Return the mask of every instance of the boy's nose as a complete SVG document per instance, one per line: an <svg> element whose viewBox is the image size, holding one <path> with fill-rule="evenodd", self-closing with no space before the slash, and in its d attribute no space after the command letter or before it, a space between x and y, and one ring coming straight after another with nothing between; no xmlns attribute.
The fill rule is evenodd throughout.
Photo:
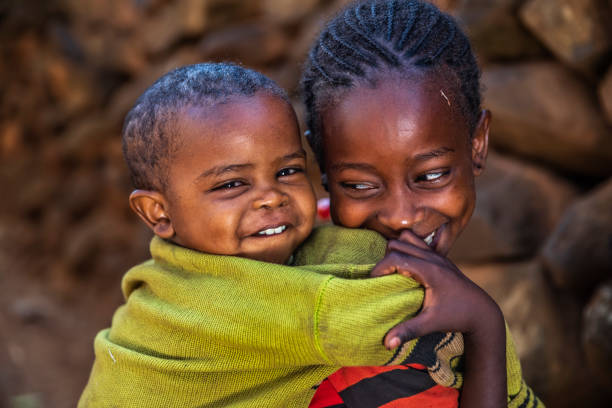
<svg viewBox="0 0 612 408"><path fill-rule="evenodd" d="M258 195L253 201L253 209L268 208L273 208L285 206L289 203L289 196L283 192L278 190L274 188L270 188L263 191L261 191Z"/></svg>

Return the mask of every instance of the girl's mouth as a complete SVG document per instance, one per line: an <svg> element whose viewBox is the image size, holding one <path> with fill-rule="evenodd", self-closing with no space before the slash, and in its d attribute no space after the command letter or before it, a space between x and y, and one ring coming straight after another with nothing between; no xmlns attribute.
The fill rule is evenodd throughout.
<svg viewBox="0 0 612 408"><path fill-rule="evenodd" d="M435 230L432 232L427 236L423 239L425 243L429 246L431 246L436 233L436 230Z"/></svg>
<svg viewBox="0 0 612 408"><path fill-rule="evenodd" d="M443 231L446 224L444 224L439 227L423 238L423 241L431 248L435 250L439 241Z"/></svg>

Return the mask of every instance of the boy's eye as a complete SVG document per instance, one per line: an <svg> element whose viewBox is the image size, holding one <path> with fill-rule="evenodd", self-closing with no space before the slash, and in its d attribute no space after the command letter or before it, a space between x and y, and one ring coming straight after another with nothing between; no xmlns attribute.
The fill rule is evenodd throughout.
<svg viewBox="0 0 612 408"><path fill-rule="evenodd" d="M302 173L305 171L301 168L297 167L289 167L291 168L286 168L282 169L277 173L277 177L284 177L293 175L298 173Z"/></svg>
<svg viewBox="0 0 612 408"><path fill-rule="evenodd" d="M224 183L212 188L211 191L228 190L240 187L245 185L247 184L239 180L233 180Z"/></svg>

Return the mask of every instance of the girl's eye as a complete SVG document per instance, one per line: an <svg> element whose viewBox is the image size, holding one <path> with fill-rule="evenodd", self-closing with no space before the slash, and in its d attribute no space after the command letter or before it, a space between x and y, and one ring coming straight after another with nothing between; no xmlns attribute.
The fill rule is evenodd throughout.
<svg viewBox="0 0 612 408"><path fill-rule="evenodd" d="M289 167L291 168L286 168L282 169L277 173L277 177L284 177L293 175L298 173L302 173L305 171L301 168L295 167Z"/></svg>
<svg viewBox="0 0 612 408"><path fill-rule="evenodd" d="M226 182L211 189L211 191L228 190L229 190L240 187L245 185L247 184L239 180L231 180L233 181Z"/></svg>
<svg viewBox="0 0 612 408"><path fill-rule="evenodd" d="M416 181L419 182L436 182L440 180L445 176L449 174L449 171L437 171L435 172L427 173L417 177Z"/></svg>
<svg viewBox="0 0 612 408"><path fill-rule="evenodd" d="M344 183L344 186L351 189L356 190L367 190L373 188L373 187L367 184L357 183Z"/></svg>
<svg viewBox="0 0 612 408"><path fill-rule="evenodd" d="M373 190L377 187L373 185L368 183L348 182L343 182L341 183L340 183L343 188L357 193L366 192Z"/></svg>

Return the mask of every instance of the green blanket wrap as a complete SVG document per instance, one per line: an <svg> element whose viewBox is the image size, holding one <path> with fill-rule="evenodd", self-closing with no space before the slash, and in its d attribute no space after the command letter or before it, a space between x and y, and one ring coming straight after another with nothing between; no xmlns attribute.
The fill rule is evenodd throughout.
<svg viewBox="0 0 612 408"><path fill-rule="evenodd" d="M292 266L267 263L236 257L209 255L177 246L155 237L150 244L152 259L130 269L123 278L122 289L126 302L114 315L111 328L101 331L95 338L95 360L88 384L79 400L79 407L307 407L317 384L341 366L399 364L403 362L419 362L427 366L433 379L443 385L461 387L461 376L456 367L463 345L460 334L434 334L408 343L392 352L382 346L383 335L393 326L417 313L423 300L423 289L413 280L397 275L366 279L374 263L384 255L386 241L373 232L328 226L317 229L297 252ZM541 406L521 377L520 367L509 334L507 352L509 407L517 407L530 399L532 403L524 406Z"/></svg>

